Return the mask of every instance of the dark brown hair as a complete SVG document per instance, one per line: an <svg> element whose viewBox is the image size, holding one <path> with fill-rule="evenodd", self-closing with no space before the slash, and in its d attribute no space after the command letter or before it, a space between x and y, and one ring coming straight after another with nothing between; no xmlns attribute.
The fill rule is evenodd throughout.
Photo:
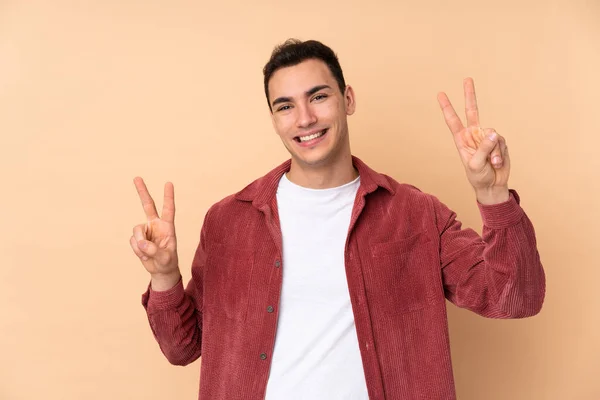
<svg viewBox="0 0 600 400"><path fill-rule="evenodd" d="M338 60L337 56L332 49L320 42L315 40L301 41L297 39L288 39L282 44L275 47L268 62L263 68L265 93L270 110L272 110L269 98L268 84L271 77L278 69L296 65L308 59L317 59L323 61L328 67L338 84L340 90L343 94L346 86L342 70Z"/></svg>

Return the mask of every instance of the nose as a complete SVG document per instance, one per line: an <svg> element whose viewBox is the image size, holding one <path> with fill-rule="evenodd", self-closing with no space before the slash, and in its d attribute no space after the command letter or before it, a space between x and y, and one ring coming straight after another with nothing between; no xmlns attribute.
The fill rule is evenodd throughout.
<svg viewBox="0 0 600 400"><path fill-rule="evenodd" d="M307 128L313 125L317 122L317 117L310 105L298 105L297 108L298 112L297 121L298 127L303 128Z"/></svg>

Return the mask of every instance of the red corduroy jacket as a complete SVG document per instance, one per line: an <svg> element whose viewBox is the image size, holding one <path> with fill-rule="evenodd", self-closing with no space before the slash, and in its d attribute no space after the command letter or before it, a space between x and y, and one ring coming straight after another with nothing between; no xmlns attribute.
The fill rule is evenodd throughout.
<svg viewBox="0 0 600 400"><path fill-rule="evenodd" d="M455 214L435 197L372 170L357 157L352 159L362 179L355 201L345 248L346 274L368 391L370 399L455 399L445 300L489 318L521 318L535 315L540 311L545 295L545 276L536 246L534 228L520 205L517 193L511 189L509 201L495 205L478 204L483 222L482 237L470 229L463 229ZM276 201L278 181L290 167L289 160L240 191L218 202L207 211L192 266L192 278L185 289L181 281L171 290L156 293L149 288L142 298L153 333L167 359L173 364L186 365L202 356L199 398L209 400L264 400L276 332L282 277L287 262L282 259L282 240Z"/></svg>

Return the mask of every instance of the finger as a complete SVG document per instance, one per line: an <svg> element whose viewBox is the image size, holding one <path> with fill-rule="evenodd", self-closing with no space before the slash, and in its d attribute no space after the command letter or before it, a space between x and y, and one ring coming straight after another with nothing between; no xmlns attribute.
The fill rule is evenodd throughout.
<svg viewBox="0 0 600 400"><path fill-rule="evenodd" d="M502 136L501 138L500 145L502 154L503 162L503 166L510 168L510 159L507 144L506 146L506 141Z"/></svg>
<svg viewBox="0 0 600 400"><path fill-rule="evenodd" d="M146 185L141 177L134 178L134 183L139 196L143 206L144 211L148 219L153 219L158 218L158 213L156 209L155 204L147 189Z"/></svg>
<svg viewBox="0 0 600 400"><path fill-rule="evenodd" d="M498 136L496 143L490 154L489 159L494 168L501 168L503 164L503 159L501 145L504 140L501 136ZM492 135L495 131L494 129L486 128L484 131L485 137Z"/></svg>
<svg viewBox="0 0 600 400"><path fill-rule="evenodd" d="M476 127L467 127L465 130L464 140L467 146L473 149L477 149L481 141L485 135L482 128Z"/></svg>
<svg viewBox="0 0 600 400"><path fill-rule="evenodd" d="M137 246L140 251L146 256L149 258L154 258L158 252L158 248L154 242L147 240L138 240L137 242Z"/></svg>
<svg viewBox="0 0 600 400"><path fill-rule="evenodd" d="M143 255L147 256L151 255L146 251L150 245L148 244L153 244L145 234L145 226L147 225L141 224L143 225L138 225L134 227L133 232L133 236L136 242L137 248L141 251Z"/></svg>
<svg viewBox="0 0 600 400"><path fill-rule="evenodd" d="M162 248L160 248L154 243L150 241L142 241L137 243L138 247L142 253L159 264L166 265L170 263L172 259L171 253Z"/></svg>
<svg viewBox="0 0 600 400"><path fill-rule="evenodd" d="M489 158L492 152L496 147L498 143L500 137L496 132L492 130L481 142L478 149L473 156L471 160L470 165L471 169L477 171L483 169Z"/></svg>
<svg viewBox="0 0 600 400"><path fill-rule="evenodd" d="M453 134L456 135L460 133L464 127L460 119L456 113L446 94L442 92L438 94L437 99L444 116L445 121L448 127Z"/></svg>
<svg viewBox="0 0 600 400"><path fill-rule="evenodd" d="M501 155L501 151L498 143L493 149L490 155L489 160L494 168L501 168L503 163L503 159Z"/></svg>
<svg viewBox="0 0 600 400"><path fill-rule="evenodd" d="M507 158L508 154L508 148L506 144L506 142L504 138L501 138L500 145L501 150L503 158Z"/></svg>
<svg viewBox="0 0 600 400"><path fill-rule="evenodd" d="M466 78L463 83L464 88L465 100L465 107L467 122L467 126L479 126L479 117L476 96L475 91L474 82L472 78Z"/></svg>
<svg viewBox="0 0 600 400"><path fill-rule="evenodd" d="M142 224L135 226L133 229L133 235L137 242L147 240L151 237L145 235L146 234L145 230L146 224Z"/></svg>
<svg viewBox="0 0 600 400"><path fill-rule="evenodd" d="M130 245L134 252L141 260L146 261L149 259L144 253L142 253L137 244L138 243L134 236L131 236L130 241Z"/></svg>
<svg viewBox="0 0 600 400"><path fill-rule="evenodd" d="M164 195L163 208L161 218L168 222L173 223L175 214L174 193L174 185L170 182L166 182L164 189Z"/></svg>
<svg viewBox="0 0 600 400"><path fill-rule="evenodd" d="M152 258L160 262L164 263L168 263L171 257L168 253L161 249L153 242L148 238L144 236L145 224L135 226L133 232L133 237L136 243L136 246L143 256L147 256L145 260Z"/></svg>
<svg viewBox="0 0 600 400"><path fill-rule="evenodd" d="M152 226L150 222L150 220L148 220L144 226L143 228L144 230L144 235L146 239L151 240L152 236Z"/></svg>

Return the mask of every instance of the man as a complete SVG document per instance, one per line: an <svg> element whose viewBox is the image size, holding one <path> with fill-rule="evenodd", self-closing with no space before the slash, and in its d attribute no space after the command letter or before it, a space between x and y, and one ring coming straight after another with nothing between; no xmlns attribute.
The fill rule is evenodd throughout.
<svg viewBox="0 0 600 400"><path fill-rule="evenodd" d="M455 214L436 198L375 171L351 154L347 118L355 112L355 93L346 83L334 51L319 42L290 40L275 49L264 69L265 91L275 129L292 158L237 193L213 205L207 213L192 266L192 278L184 290L178 263L174 222L174 185L166 183L162 216L158 213L141 177L134 180L148 220L135 228L130 245L152 277L143 301L153 333L167 359L173 364L186 365L201 357L200 399L455 399L455 393L450 356L445 300L489 318L518 318L536 315L542 307L545 291L545 277L536 247L534 228L519 204L518 194L508 188L510 159L504 138L491 129L480 129L473 80L464 81L468 126L464 127L444 93L437 97L474 191L484 224L482 237L470 229L463 229Z"/></svg>

